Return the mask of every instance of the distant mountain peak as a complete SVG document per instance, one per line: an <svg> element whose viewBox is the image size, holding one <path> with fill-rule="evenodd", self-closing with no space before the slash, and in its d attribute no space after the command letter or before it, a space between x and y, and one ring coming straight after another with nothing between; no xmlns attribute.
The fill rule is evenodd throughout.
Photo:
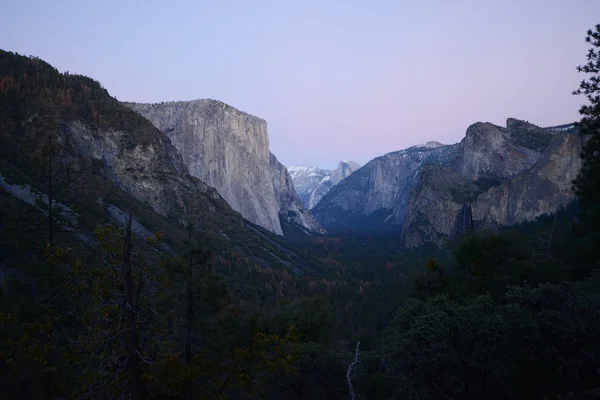
<svg viewBox="0 0 600 400"><path fill-rule="evenodd" d="M300 197L305 207L309 209L315 206L320 200L330 189L355 171L360 168L360 164L349 160L339 161L337 169L331 170L327 170L312 166L298 165L289 166L288 169L296 190Z"/></svg>
<svg viewBox="0 0 600 400"><path fill-rule="evenodd" d="M429 142L422 143L412 146L414 148L437 148L443 146L445 146L441 143L436 141L427 141Z"/></svg>
<svg viewBox="0 0 600 400"><path fill-rule="evenodd" d="M339 162L338 166L344 164L346 164L355 166L359 166L361 165L357 162L350 160L344 160Z"/></svg>

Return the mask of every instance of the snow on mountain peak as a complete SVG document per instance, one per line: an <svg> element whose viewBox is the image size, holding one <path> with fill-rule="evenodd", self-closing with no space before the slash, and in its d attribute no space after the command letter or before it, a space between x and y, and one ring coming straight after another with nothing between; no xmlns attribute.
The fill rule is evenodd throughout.
<svg viewBox="0 0 600 400"><path fill-rule="evenodd" d="M295 165L287 167L297 192L306 208L310 209L316 205L323 195L325 195L329 190L333 186L360 167L360 165L352 161L341 161L337 169L333 170L326 170L315 167L299 165Z"/></svg>
<svg viewBox="0 0 600 400"><path fill-rule="evenodd" d="M429 141L424 143L423 143L412 146L414 148L437 148L443 146L443 144L439 142L435 141Z"/></svg>

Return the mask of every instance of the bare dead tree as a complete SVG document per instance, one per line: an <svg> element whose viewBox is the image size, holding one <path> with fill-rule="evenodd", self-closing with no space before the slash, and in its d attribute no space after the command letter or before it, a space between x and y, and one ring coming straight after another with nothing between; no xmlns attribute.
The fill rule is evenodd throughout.
<svg viewBox="0 0 600 400"><path fill-rule="evenodd" d="M193 345L195 341L194 317L198 307L195 301L195 294L193 288L197 284L195 270L199 267L203 267L212 255L211 251L203 248L202 244L198 242L197 245L194 245L194 230L191 223L187 225L188 235L187 264L187 303L185 319L185 330L184 363L188 372L192 370L193 350ZM193 378L190 373L187 377L185 384L185 399L189 400L193 399L194 393L194 383ZM206 272L202 270L204 277L203 287L208 288Z"/></svg>
<svg viewBox="0 0 600 400"><path fill-rule="evenodd" d="M193 307L193 290L192 286L193 276L193 260L191 248L192 244L192 233L193 229L190 223L187 228L188 230L188 271L187 294L186 328L185 349L185 353L184 360L186 368L189 371L192 365L192 339L191 335L192 331ZM185 396L186 400L192 400L193 396L193 387L194 389L193 381L190 376L188 376L185 385Z"/></svg>
<svg viewBox="0 0 600 400"><path fill-rule="evenodd" d="M359 358L359 351L360 341L358 341L356 347L355 352L355 356L354 361L348 366L347 375L346 373L347 382L349 387L349 391L351 398L351 400L355 400L357 399L357 395L355 391L354 387L352 383L351 378L352 371L355 366L355 365L359 363L358 356Z"/></svg>
<svg viewBox="0 0 600 400"><path fill-rule="evenodd" d="M47 230L46 257L50 261L48 282L51 291L54 287L54 259L57 233L65 231L76 234L79 230L78 215L71 209L64 204L65 200L64 195L70 190L72 185L82 177L86 169L66 157L58 136L51 131L45 134L45 142L34 155L33 162L38 171L41 182L45 188L40 192L32 188L32 195L45 206L44 212L46 217ZM58 200L62 195L63 199Z"/></svg>
<svg viewBox="0 0 600 400"><path fill-rule="evenodd" d="M129 360L128 365L131 376L131 386L132 400L141 400L143 396L144 386L142 380L142 375L140 363L140 352L138 346L138 336L134 306L134 287L132 275L131 255L132 239L131 224L132 226L132 212L129 210L125 231L125 236L123 242L123 253L122 280L124 287L124 308L127 320L126 326L127 338L127 352Z"/></svg>
<svg viewBox="0 0 600 400"><path fill-rule="evenodd" d="M79 269L80 278L79 283L74 285L78 293L84 293L91 287L93 295L90 299L82 299L86 306L81 310L82 334L76 339L71 339L76 357L80 359L79 363L82 381L87 388L79 398L109 398L120 395L134 399L143 399L149 395L143 376L144 368L153 368L162 353L155 348L160 340L158 328L162 321L155 308L155 299L166 291L159 284L161 277L159 273L152 274L153 267L149 259L144 256L144 249L137 242L132 231L133 214L129 210L124 230L108 224L100 227L96 231L100 248L106 256L102 266L86 266Z"/></svg>
<svg viewBox="0 0 600 400"><path fill-rule="evenodd" d="M553 246L555 238L557 221L558 219L558 212L554 214L553 221L551 227L547 230L538 235L537 238L531 240L530 243L532 250L533 258L536 259L550 261L556 263L562 267L565 267L563 261L553 256Z"/></svg>

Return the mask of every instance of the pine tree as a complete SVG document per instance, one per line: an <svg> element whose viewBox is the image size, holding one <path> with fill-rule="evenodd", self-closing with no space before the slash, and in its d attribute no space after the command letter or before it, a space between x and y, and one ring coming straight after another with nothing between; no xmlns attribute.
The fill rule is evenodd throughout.
<svg viewBox="0 0 600 400"><path fill-rule="evenodd" d="M589 100L589 104L582 105L579 111L583 118L577 124L584 141L582 156L583 164L580 172L574 183L574 189L582 209L582 221L586 226L594 244L600 244L600 23L592 30L587 31L586 41L593 46L588 52L586 65L576 67L578 71L587 74L587 79L582 80L579 88L572 93L576 95L583 95Z"/></svg>
<svg viewBox="0 0 600 400"><path fill-rule="evenodd" d="M193 228L189 224L187 228L189 234L188 239L187 269L186 294L185 338L185 346L184 359L186 370L185 395L185 400L192 400L194 391L194 383L191 372L192 368L192 362L194 353L192 348L194 327L193 323L195 307L194 296L194 269L196 265L203 266L212 254L210 251L202 249L200 245L196 248L193 248Z"/></svg>
<svg viewBox="0 0 600 400"><path fill-rule="evenodd" d="M81 398L114 398L123 397L140 400L147 397L148 384L152 379L152 371L161 355L161 341L162 317L156 310L155 306L164 293L166 284L160 265L152 262L146 255L151 248L135 238L132 231L133 215L129 212L124 229L111 225L100 226L95 230L100 250L104 255L103 265L96 267L79 266L75 272L73 288L78 296L73 303L80 309L72 312L81 319L79 337L72 340L72 357L77 366L82 386ZM147 239L148 244L153 244L160 240L160 234Z"/></svg>

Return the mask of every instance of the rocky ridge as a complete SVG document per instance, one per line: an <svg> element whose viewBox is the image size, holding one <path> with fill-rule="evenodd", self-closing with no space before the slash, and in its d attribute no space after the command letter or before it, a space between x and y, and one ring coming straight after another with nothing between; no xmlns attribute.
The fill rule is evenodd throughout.
<svg viewBox="0 0 600 400"><path fill-rule="evenodd" d="M551 213L569 204L574 198L570 184L580 169L581 163L579 157L581 141L571 124L548 128L542 128L525 121L509 118L505 127L479 122L470 126L461 142L454 145L420 145L374 159L328 193L312 212L326 228L331 230L398 229L407 248L430 243L441 244L444 239L465 228L464 214L470 209L477 229L496 228L532 220L541 215Z"/></svg>
<svg viewBox="0 0 600 400"><path fill-rule="evenodd" d="M280 219L284 219L288 223L294 224L307 234L317 233L322 234L327 233L311 214L304 207L301 199L295 189L292 178L287 168L277 160L277 159L271 152L270 159L270 170L273 175L273 184L275 195L279 205L279 213Z"/></svg>
<svg viewBox="0 0 600 400"><path fill-rule="evenodd" d="M427 145L421 145L394 152L375 158L335 186L324 196L312 211L316 218L328 229L346 231L358 231L376 229L398 229L402 222L407 206L410 189L414 186L419 172L424 165L429 163L438 164L447 163L456 153L457 145L445 146L438 143L431 142Z"/></svg>

